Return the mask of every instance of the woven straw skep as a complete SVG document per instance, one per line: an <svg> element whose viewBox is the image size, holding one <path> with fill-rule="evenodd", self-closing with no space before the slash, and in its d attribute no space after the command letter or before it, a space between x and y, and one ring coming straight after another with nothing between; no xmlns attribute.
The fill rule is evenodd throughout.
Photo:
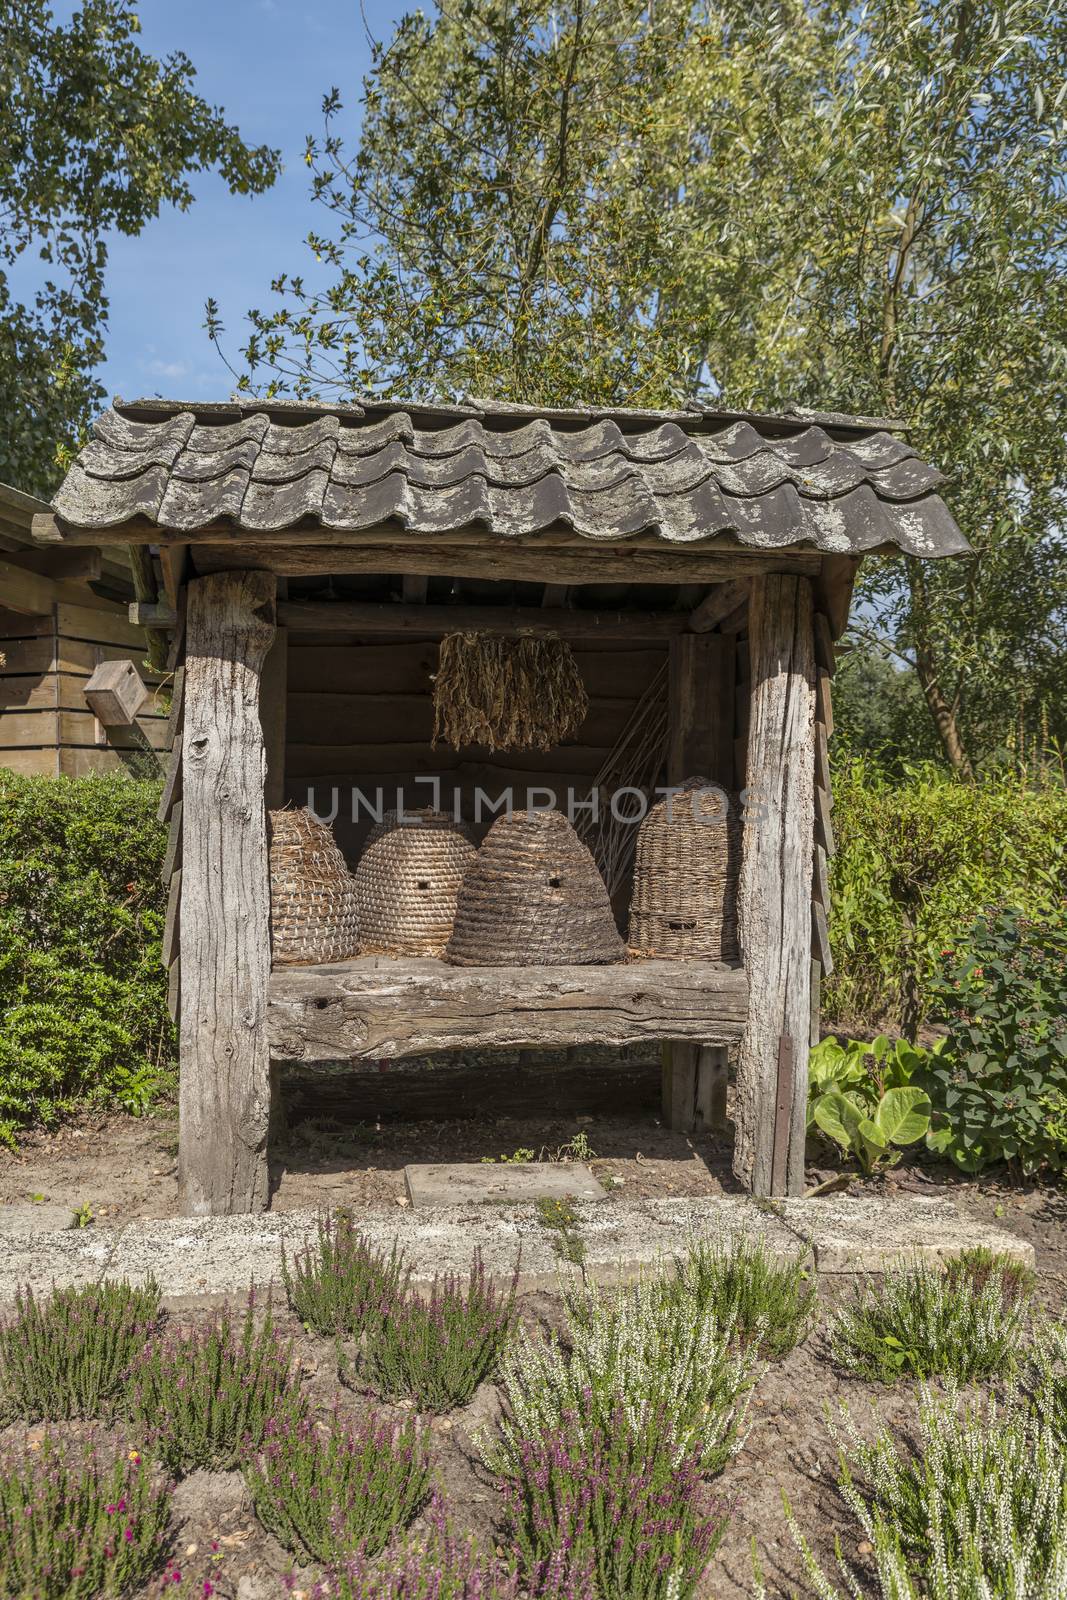
<svg viewBox="0 0 1067 1600"><path fill-rule="evenodd" d="M588 713L588 696L570 645L552 632L529 632L513 637L475 631L446 635L440 643L438 672L434 675L434 745L444 742L456 750L478 744L493 750L524 749L549 750L577 733Z"/></svg>
<svg viewBox="0 0 1067 1600"><path fill-rule="evenodd" d="M737 918L737 890L742 844L742 819L738 797L697 776L686 780L679 792L652 807L638 829L629 928L630 952L641 957L688 958L735 963L738 959Z"/></svg>
<svg viewBox="0 0 1067 1600"><path fill-rule="evenodd" d="M348 959L357 953L358 927L353 880L329 826L315 818L306 808L269 811L270 837L269 857L270 871L272 956L276 964L323 963Z"/></svg>
<svg viewBox="0 0 1067 1600"><path fill-rule="evenodd" d="M496 819L465 874L460 891L453 932L444 958L462 966L520 966L600 964L620 961L626 953L613 919L608 894L592 857L565 817L556 811L518 812Z"/></svg>
<svg viewBox="0 0 1067 1600"><path fill-rule="evenodd" d="M403 813L388 811L370 833L355 873L356 897L360 924L362 952L420 956L440 956L451 934L457 898L464 872L475 856L475 847L467 830L444 813L423 809Z"/></svg>

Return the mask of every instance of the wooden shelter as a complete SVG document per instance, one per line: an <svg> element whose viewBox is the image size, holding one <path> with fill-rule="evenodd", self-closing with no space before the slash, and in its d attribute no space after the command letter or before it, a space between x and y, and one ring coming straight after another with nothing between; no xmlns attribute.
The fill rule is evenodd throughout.
<svg viewBox="0 0 1067 1600"><path fill-rule="evenodd" d="M49 513L47 504L15 488L0 483L0 766L24 774L75 776L107 771L157 772L167 730L167 712L158 693L164 677L145 668L146 632L127 615L136 595L127 548L93 543L68 550L35 546L32 536L33 517ZM95 707L96 683L109 678L126 689L122 703L103 698Z"/></svg>
<svg viewBox="0 0 1067 1600"><path fill-rule="evenodd" d="M859 559L870 551L936 558L967 547L936 489L939 480L892 423L837 415L751 415L697 406L678 412L368 402L344 407L249 402L210 406L145 401L103 415L36 534L54 549L107 540L159 547L171 609L174 671L173 758L160 813L170 821L172 991L180 1019L180 1196L188 1214L252 1211L268 1205L267 1139L276 1062L396 1057L452 1047L665 1042L665 1111L676 1128L723 1118L727 1051L737 1052L735 1172L757 1194L797 1194L803 1183L808 1044L816 1025L820 974L829 970L827 857L833 849L827 743L832 727L830 680ZM665 697L664 774L669 784L697 774L747 795L738 899L740 963L646 959L616 965L455 968L437 960L370 956L328 966L271 966L267 808L315 792L320 815L339 797L336 834L351 861L370 822L349 810L349 790L400 787L427 803L434 775L460 805L478 791L525 785L588 789L602 773L622 730L661 683ZM433 750L430 694L438 639L467 627L503 632L547 627L571 642L591 703L581 731L549 754Z"/></svg>

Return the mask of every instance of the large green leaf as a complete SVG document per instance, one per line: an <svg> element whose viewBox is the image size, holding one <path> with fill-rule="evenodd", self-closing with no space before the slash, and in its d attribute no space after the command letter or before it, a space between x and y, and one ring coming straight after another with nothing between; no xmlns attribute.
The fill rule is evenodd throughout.
<svg viewBox="0 0 1067 1600"><path fill-rule="evenodd" d="M929 1128L932 1108L930 1098L922 1089L910 1085L888 1090L879 1104L874 1121L885 1143L904 1145L914 1143L923 1137Z"/></svg>

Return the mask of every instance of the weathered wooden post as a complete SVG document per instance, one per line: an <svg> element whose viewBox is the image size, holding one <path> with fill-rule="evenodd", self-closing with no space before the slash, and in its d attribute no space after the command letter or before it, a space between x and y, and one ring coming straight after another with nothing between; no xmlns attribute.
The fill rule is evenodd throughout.
<svg viewBox="0 0 1067 1600"><path fill-rule="evenodd" d="M815 675L812 590L808 578L769 574L752 580L749 615L749 644L752 685L747 767L747 804L739 895L739 926L742 957L749 982L750 1010L738 1065L734 1173L754 1194L793 1195L803 1193L808 1059L810 1028L812 849L814 817L814 717Z"/></svg>
<svg viewBox="0 0 1067 1600"><path fill-rule="evenodd" d="M264 798L265 751L259 711L261 671L275 634L275 577L268 573L238 570L196 578L188 586L182 751L182 827L179 1145L179 1201L183 1214L197 1216L252 1212L268 1206L267 1136L270 1102L270 1063L265 1017L270 964L269 862Z"/></svg>

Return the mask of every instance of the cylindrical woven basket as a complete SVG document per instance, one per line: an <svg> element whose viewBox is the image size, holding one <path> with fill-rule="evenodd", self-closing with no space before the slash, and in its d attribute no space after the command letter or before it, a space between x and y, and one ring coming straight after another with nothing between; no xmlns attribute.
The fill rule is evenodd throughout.
<svg viewBox="0 0 1067 1600"><path fill-rule="evenodd" d="M466 829L446 815L427 809L403 813L389 810L372 830L355 873L361 951L403 955L440 956L451 934L461 879L477 851Z"/></svg>
<svg viewBox="0 0 1067 1600"><path fill-rule="evenodd" d="M329 826L313 817L306 808L269 811L272 958L276 964L322 963L347 959L357 954L358 926L353 880Z"/></svg>
<svg viewBox="0 0 1067 1600"><path fill-rule="evenodd" d="M637 837L629 929L630 952L641 957L685 957L732 963L738 960L736 899L742 842L741 810L738 798L701 778L690 778L681 787L681 791L652 807L640 826Z"/></svg>
<svg viewBox="0 0 1067 1600"><path fill-rule="evenodd" d="M575 965L613 963L626 954L614 921L607 891L590 853L565 817L556 811L518 812L496 819L466 872L460 891L453 932L445 953L446 961L465 966Z"/></svg>

